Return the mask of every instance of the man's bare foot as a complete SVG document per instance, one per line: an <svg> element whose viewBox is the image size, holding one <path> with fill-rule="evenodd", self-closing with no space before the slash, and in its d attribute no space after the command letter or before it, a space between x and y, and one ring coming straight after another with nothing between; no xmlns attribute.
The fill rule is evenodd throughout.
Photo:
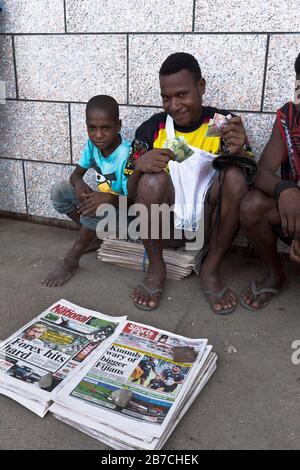
<svg viewBox="0 0 300 470"><path fill-rule="evenodd" d="M241 305L251 310L259 310L267 306L273 297L281 292L285 288L286 284L286 280L285 276L279 276L270 275L260 281L256 282L257 281L252 282L250 286L245 290L240 299Z"/></svg>
<svg viewBox="0 0 300 470"><path fill-rule="evenodd" d="M220 282L218 275L214 275L206 276L204 272L201 271L200 279L203 292L207 301L214 312L221 315L225 315L231 313L236 309L237 299L234 293Z"/></svg>
<svg viewBox="0 0 300 470"><path fill-rule="evenodd" d="M41 283L46 287L57 287L62 285L66 283L73 275L79 265L78 260L74 257L66 256L63 261L59 262L55 270L50 273Z"/></svg>
<svg viewBox="0 0 300 470"><path fill-rule="evenodd" d="M166 275L166 270L164 266L158 271L154 271L150 272L133 292L132 297L135 305L139 308L146 310L152 310L156 309L159 305Z"/></svg>

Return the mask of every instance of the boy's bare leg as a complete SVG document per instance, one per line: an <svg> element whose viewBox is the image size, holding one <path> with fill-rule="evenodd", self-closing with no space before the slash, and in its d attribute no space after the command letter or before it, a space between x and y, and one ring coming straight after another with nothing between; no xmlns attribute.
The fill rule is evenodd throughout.
<svg viewBox="0 0 300 470"><path fill-rule="evenodd" d="M234 239L239 228L239 213L241 200L248 193L248 188L245 182L243 174L238 168L232 167L225 173L222 191L222 199L221 210L218 233L215 222L216 213L212 214L212 232L209 244L208 253L204 260L201 268L200 279L203 290L209 290L216 293L221 292L225 285L221 282L219 270L222 258L231 246ZM237 299L232 290L228 289L220 299L206 294L207 299L214 311L222 311L231 309L237 304ZM216 207L219 190L219 182L217 177L212 186L209 197L210 210Z"/></svg>
<svg viewBox="0 0 300 470"><path fill-rule="evenodd" d="M142 204L147 208L149 217L147 222L150 235L151 222L150 217L152 204L159 204L166 203L172 206L174 198L174 192L170 177L167 173L163 172L156 174L145 174L141 177L139 182L136 202ZM162 249L163 251L163 239L153 239L148 238L143 240L144 245L146 249L149 261L148 273L142 283L151 291L162 289L166 278L166 267L163 258ZM134 302L152 308L156 308L160 301L161 291L151 295L146 292L143 286L139 286L133 291L132 296Z"/></svg>
<svg viewBox="0 0 300 470"><path fill-rule="evenodd" d="M267 275L260 281L256 282L257 288L274 288L279 290L283 288L286 282L286 278L282 264L277 251L277 238L273 231L273 227L280 224L280 217L274 199L266 195L258 190L256 190L249 193L242 202L240 213L240 220L248 239L254 243L257 251L267 269ZM246 289L243 295L243 299L247 304L253 308L258 309L275 294L267 292L254 296L251 289Z"/></svg>
<svg viewBox="0 0 300 470"><path fill-rule="evenodd" d="M100 246L102 242L96 235L95 231L94 233L94 237L90 242L86 248L83 254L85 254L89 252L97 250ZM77 210L75 210L71 212L66 214L66 216L67 216L77 224L79 225L79 229L80 227L81 229L80 216Z"/></svg>
<svg viewBox="0 0 300 470"><path fill-rule="evenodd" d="M95 231L86 228L81 226L79 234L79 239L75 243L72 248L67 254L63 260L57 266L44 280L42 284L47 287L55 287L60 286L66 283L72 276L78 267L80 258L86 251L89 245L94 241L95 237Z"/></svg>

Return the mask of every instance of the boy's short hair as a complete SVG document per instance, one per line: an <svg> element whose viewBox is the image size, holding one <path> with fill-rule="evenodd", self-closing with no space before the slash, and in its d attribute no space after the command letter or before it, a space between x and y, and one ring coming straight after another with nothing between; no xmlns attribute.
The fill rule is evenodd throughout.
<svg viewBox="0 0 300 470"><path fill-rule="evenodd" d="M299 53L296 59L295 64L295 69L296 75L300 75L300 53Z"/></svg>
<svg viewBox="0 0 300 470"><path fill-rule="evenodd" d="M117 102L113 97L106 95L99 95L92 97L88 102L86 108L86 118L90 112L94 110L102 110L104 111L111 116L113 120L117 121L119 118L119 106Z"/></svg>
<svg viewBox="0 0 300 470"><path fill-rule="evenodd" d="M175 53L168 56L161 66L159 73L159 76L164 76L179 72L184 69L190 71L194 75L195 81L199 81L202 77L201 70L198 62L194 56L190 54L182 52L178 52L180 53Z"/></svg>

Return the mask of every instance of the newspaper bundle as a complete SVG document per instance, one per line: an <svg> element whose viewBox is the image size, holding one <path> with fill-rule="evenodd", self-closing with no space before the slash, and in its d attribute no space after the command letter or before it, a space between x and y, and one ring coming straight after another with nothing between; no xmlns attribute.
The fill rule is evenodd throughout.
<svg viewBox="0 0 300 470"><path fill-rule="evenodd" d="M100 313L80 307L64 300L60 300L54 304L0 344L0 393L9 396L42 417L45 415L56 394L73 374L77 373L89 359L107 340L110 336L115 334L126 317L109 317ZM41 388L45 375L50 385L45 388Z"/></svg>
<svg viewBox="0 0 300 470"><path fill-rule="evenodd" d="M108 238L104 239L100 248L98 251L98 259L103 262L122 267L143 271L147 271L149 261L144 246L141 241L123 240ZM183 248L174 249L170 248L163 248L163 255L166 265L166 273L168 278L176 280L180 280L188 276L194 271L198 274L200 264L203 254L202 250L186 250Z"/></svg>
<svg viewBox="0 0 300 470"><path fill-rule="evenodd" d="M217 357L206 339L191 339L180 336L142 324L126 321L120 334L111 341L109 346L98 355L92 366L88 365L61 390L50 410L56 417L117 450L136 449L152 450L161 448L175 427L215 370ZM178 362L174 360L174 349L179 346L194 350L196 354L195 362ZM120 389L129 391L132 397L125 407L118 406L112 398L114 393Z"/></svg>
<svg viewBox="0 0 300 470"><path fill-rule="evenodd" d="M60 420L116 449L160 449L215 370L217 357L206 339L191 339L146 325L130 321L125 317L110 317L78 306L64 300L60 300L0 345L0 392L14 399L39 415L44 416L48 409ZM51 372L54 381L47 390L40 389L41 378ZM127 394L127 401L122 403L114 398L120 393ZM188 355L182 355L182 351L192 352L192 358Z"/></svg>

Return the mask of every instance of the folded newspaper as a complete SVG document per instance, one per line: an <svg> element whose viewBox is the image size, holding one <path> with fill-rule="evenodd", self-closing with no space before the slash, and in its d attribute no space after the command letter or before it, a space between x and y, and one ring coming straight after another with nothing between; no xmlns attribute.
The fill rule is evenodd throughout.
<svg viewBox="0 0 300 470"><path fill-rule="evenodd" d="M80 307L64 300L60 300L51 306L0 344L0 393L14 399L42 417L46 414L57 393L73 375L77 373L89 359L108 339L112 335L117 333L126 317L112 317Z"/></svg>
<svg viewBox="0 0 300 470"><path fill-rule="evenodd" d="M100 261L118 266L142 271L146 271L149 264L149 261L145 251L144 244L140 241L124 240L105 238L98 252L98 258ZM198 274L203 254L201 250L186 250L183 248L174 249L170 248L165 248L163 251L164 260L166 264L167 272L167 277L171 279L178 280L182 279L188 276L194 271Z"/></svg>
<svg viewBox="0 0 300 470"><path fill-rule="evenodd" d="M161 449L173 430L215 370L217 357L206 339L191 339L146 325L130 321L123 317L110 317L78 306L64 300L60 300L0 345L0 393L12 398L42 417L49 410L59 419L115 449ZM44 376L50 376L54 379L47 389L42 389Z"/></svg>

